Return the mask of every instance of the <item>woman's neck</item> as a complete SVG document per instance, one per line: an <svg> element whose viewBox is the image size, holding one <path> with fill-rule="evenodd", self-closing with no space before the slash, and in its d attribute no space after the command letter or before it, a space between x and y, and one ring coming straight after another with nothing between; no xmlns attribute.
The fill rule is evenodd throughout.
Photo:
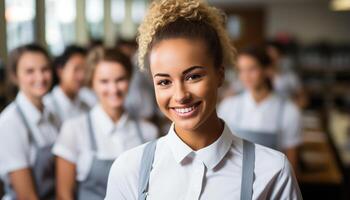
<svg viewBox="0 0 350 200"><path fill-rule="evenodd" d="M262 102L265 99L271 94L271 90L268 89L267 86L262 86L264 87L256 88L256 89L252 91L252 96L255 102L258 103Z"/></svg>
<svg viewBox="0 0 350 200"><path fill-rule="evenodd" d="M194 150L196 151L205 147L208 146L213 143L220 137L222 133L224 128L224 124L218 117L216 113L216 110L214 110L212 115L204 122L202 122L199 126L199 127L194 130L183 130L179 128L178 128L175 123L175 131L180 138L190 147Z"/></svg>
<svg viewBox="0 0 350 200"><path fill-rule="evenodd" d="M64 94L72 101L76 98L77 94L78 93L74 92L71 91L65 87L63 86L65 85L60 85L60 87Z"/></svg>
<svg viewBox="0 0 350 200"><path fill-rule="evenodd" d="M102 106L104 110L114 123L118 121L119 121L119 120L124 112L124 108L123 107L119 108L112 109L107 107L107 106L102 105Z"/></svg>
<svg viewBox="0 0 350 200"><path fill-rule="evenodd" d="M38 98L28 94L24 93L23 93L34 106L41 112L43 112L44 108L43 101L42 103L42 98Z"/></svg>

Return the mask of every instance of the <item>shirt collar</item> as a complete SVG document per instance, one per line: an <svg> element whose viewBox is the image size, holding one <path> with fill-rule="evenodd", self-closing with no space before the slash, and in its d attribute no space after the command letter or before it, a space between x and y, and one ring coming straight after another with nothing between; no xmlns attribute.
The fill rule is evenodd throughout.
<svg viewBox="0 0 350 200"><path fill-rule="evenodd" d="M60 86L55 86L53 90L53 94L57 101L58 102L63 105L61 109L71 109L71 108L76 106L80 106L81 102L78 95L73 99L73 100L68 97L67 96L63 91Z"/></svg>
<svg viewBox="0 0 350 200"><path fill-rule="evenodd" d="M128 114L125 111L122 115L118 122L114 123L112 120L104 110L100 104L94 106L91 112L91 113L93 119L93 123L97 126L96 127L95 129L100 131L104 134L109 134L107 135L114 133L118 130L123 129L126 125L129 118Z"/></svg>
<svg viewBox="0 0 350 200"><path fill-rule="evenodd" d="M262 101L263 102L257 103L254 99L252 93L248 91L246 91L244 95L244 102L246 102L250 105L248 106L255 107L262 107L264 105L269 104L269 102L273 101L274 98L275 100L275 94L273 92L266 98Z"/></svg>
<svg viewBox="0 0 350 200"><path fill-rule="evenodd" d="M26 119L27 120L32 123L34 124L38 124L42 121L50 121L52 116L52 113L48 112L50 111L44 107L43 112L40 112L21 91L17 94L16 101L19 105Z"/></svg>
<svg viewBox="0 0 350 200"><path fill-rule="evenodd" d="M223 132L219 138L215 142L208 146L197 151L194 151L177 136L174 129L174 124L172 124L167 136L168 138L170 148L172 152L177 163L181 163L185 158L195 153L196 159L200 160L205 164L208 169L213 169L224 157L227 153L231 147L234 137L229 129L225 124Z"/></svg>

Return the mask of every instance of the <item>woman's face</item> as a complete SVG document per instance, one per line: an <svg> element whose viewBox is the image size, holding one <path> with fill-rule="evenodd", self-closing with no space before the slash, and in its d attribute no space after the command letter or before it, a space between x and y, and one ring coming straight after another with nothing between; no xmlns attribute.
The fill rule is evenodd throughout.
<svg viewBox="0 0 350 200"><path fill-rule="evenodd" d="M175 123L176 128L181 128L182 130L193 131L197 129L211 117L216 115L217 92L218 88L222 83L224 78L223 69L220 70L214 67L212 58L208 55L206 46L201 40L192 40L177 38L163 40L153 47L150 53L150 68L154 84L157 103L161 110L169 119Z"/></svg>
<svg viewBox="0 0 350 200"><path fill-rule="evenodd" d="M104 108L111 109L122 109L128 90L129 84L129 79L128 74L124 67L120 63L116 62L105 61L101 61L101 62L97 64L93 77L92 83L92 87L96 94L100 102Z"/></svg>
<svg viewBox="0 0 350 200"><path fill-rule="evenodd" d="M237 65L239 73L239 77L243 84L246 89L251 90L255 90L264 85L264 81L266 78L267 74L262 67L255 58L249 55L248 55L243 54L238 56Z"/></svg>
<svg viewBox="0 0 350 200"><path fill-rule="evenodd" d="M85 58L83 55L79 54L74 54L76 55L71 56L69 60L67 62L62 68L58 70L58 72L60 79L60 85L67 90L72 93L73 93L77 94L84 83L84 78L86 69L85 64Z"/></svg>
<svg viewBox="0 0 350 200"><path fill-rule="evenodd" d="M20 58L17 65L16 77L15 78L19 88L27 97L35 99L41 99L48 91L52 83L52 70L46 57L42 53L34 52L25 52Z"/></svg>

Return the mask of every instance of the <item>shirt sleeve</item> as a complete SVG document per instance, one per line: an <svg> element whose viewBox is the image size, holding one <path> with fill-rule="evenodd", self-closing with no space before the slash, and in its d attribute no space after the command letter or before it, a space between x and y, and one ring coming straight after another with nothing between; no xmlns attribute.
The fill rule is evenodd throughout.
<svg viewBox="0 0 350 200"><path fill-rule="evenodd" d="M292 148L300 144L301 142L302 125L301 112L292 102L288 101L287 101L284 109L285 109L283 113L282 124L281 145L282 149L285 149Z"/></svg>
<svg viewBox="0 0 350 200"><path fill-rule="evenodd" d="M298 200L302 200L302 197L297 181L288 161L286 157L284 157L284 165L279 174L274 188L269 199L279 199Z"/></svg>
<svg viewBox="0 0 350 200"><path fill-rule="evenodd" d="M30 159L30 147L29 143L25 134L28 134L24 126L18 123L18 119L10 119L6 120L1 120L0 125L0 139L1 137L0 144L0 173L2 176L6 175L11 172L30 167L31 166Z"/></svg>
<svg viewBox="0 0 350 200"><path fill-rule="evenodd" d="M60 133L55 143L52 151L55 155L75 164L77 163L79 151L78 147L79 147L78 143L77 132L75 128L77 126L79 126L77 119L73 119L66 121L62 126Z"/></svg>

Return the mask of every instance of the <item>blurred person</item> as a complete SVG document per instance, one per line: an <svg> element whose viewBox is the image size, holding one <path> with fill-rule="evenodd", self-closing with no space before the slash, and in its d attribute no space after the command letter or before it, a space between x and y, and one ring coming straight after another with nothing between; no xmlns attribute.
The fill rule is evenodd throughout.
<svg viewBox="0 0 350 200"><path fill-rule="evenodd" d="M98 200L104 198L107 184L108 173L114 159L126 150L156 138L157 136L157 129L151 123L132 117L124 109L124 103L128 90L130 79L132 76L132 66L129 59L117 50L107 49L99 47L91 51L88 56L88 73L87 78L88 84L96 94L99 100L98 104L92 108L92 110L85 115L70 119L63 124L58 139L53 148L53 152L57 157L57 163L56 167L57 177L57 199L64 200L76 199L85 200Z"/></svg>
<svg viewBox="0 0 350 200"><path fill-rule="evenodd" d="M73 117L77 116L86 112L93 106L92 103L87 100L82 93L82 89L84 85L86 70L86 65L85 61L87 52L84 48L75 45L71 45L66 48L62 54L56 58L55 63L55 69L59 79L59 84L53 88L53 89L49 94L45 96L45 103L60 119L62 123L66 120Z"/></svg>
<svg viewBox="0 0 350 200"><path fill-rule="evenodd" d="M285 51L282 44L276 41L269 41L266 45L266 51L272 62L272 67L270 71L270 75L273 81L272 80L274 90L282 96L288 98L292 98L299 107L304 108L307 103L307 95L303 88L300 80L297 74L296 74L292 60L285 55Z"/></svg>
<svg viewBox="0 0 350 200"><path fill-rule="evenodd" d="M152 76L157 102L160 109L173 123L166 136L159 139L132 149L124 153L114 162L109 175L106 200L119 199L135 200L154 199L194 199L301 199L300 191L287 159L282 153L236 137L217 115L216 108L219 87L224 83L224 67L234 64L234 49L228 35L223 26L223 15L217 9L200 0L163 0L152 2L143 23L139 26L139 59L140 67L149 70Z"/></svg>
<svg viewBox="0 0 350 200"><path fill-rule="evenodd" d="M43 102L44 95L49 91L52 81L52 69L49 55L45 49L35 44L29 44L18 47L9 54L9 62L7 66L8 77L18 86L19 90L14 101L9 104L2 112L0 116L0 174L5 184L5 193L4 200L25 199L31 200L46 199L54 199L55 195L54 184L54 157L51 152L51 148L57 136L58 126L57 120L53 114L46 108Z"/></svg>
<svg viewBox="0 0 350 200"><path fill-rule="evenodd" d="M132 114L142 118L154 121L157 116L158 112L155 100L153 87L152 86L152 81L146 73L139 71L136 59L137 55L137 44L135 40L127 40L119 38L116 44L116 48L118 49L126 55L131 59L133 65L133 69L134 73L130 83L130 87L125 103L125 108Z"/></svg>
<svg viewBox="0 0 350 200"><path fill-rule="evenodd" d="M297 148L301 141L301 114L298 108L290 101L286 98L281 96L273 90L273 84L268 72L271 70L271 61L263 49L257 48L248 48L239 52L237 62L237 67L240 80L245 87L245 91L239 95L234 96L226 99L219 105L219 116L223 118L234 132L241 137L246 139L281 151L285 153L296 171L298 162L297 155Z"/></svg>

